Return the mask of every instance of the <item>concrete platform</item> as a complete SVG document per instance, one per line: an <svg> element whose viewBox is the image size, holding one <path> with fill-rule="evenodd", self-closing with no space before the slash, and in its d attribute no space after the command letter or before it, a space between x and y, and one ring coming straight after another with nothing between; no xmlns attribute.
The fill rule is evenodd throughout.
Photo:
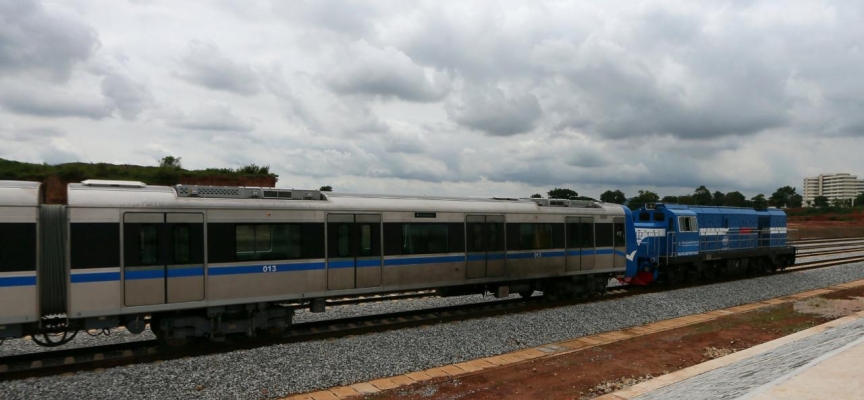
<svg viewBox="0 0 864 400"><path fill-rule="evenodd" d="M605 400L641 399L751 399L755 400L794 399L864 399L864 349L864 311L733 354L684 369L599 398Z"/></svg>

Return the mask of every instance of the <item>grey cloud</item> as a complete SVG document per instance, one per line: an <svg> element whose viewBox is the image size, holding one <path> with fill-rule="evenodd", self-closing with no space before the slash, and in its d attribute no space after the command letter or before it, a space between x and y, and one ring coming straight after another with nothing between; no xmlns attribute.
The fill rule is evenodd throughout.
<svg viewBox="0 0 864 400"><path fill-rule="evenodd" d="M392 47L379 49L370 45L363 40L348 47L345 59L338 59L327 73L323 74L323 79L332 90L344 94L364 94L396 97L406 101L421 102L437 101L446 96L450 89L449 77L442 73L434 73L431 77L427 77L425 71L402 52Z"/></svg>
<svg viewBox="0 0 864 400"><path fill-rule="evenodd" d="M42 141L65 136L65 132L55 128L44 127L42 128L34 128L22 129L8 128L4 129L0 128L0 133L5 133L4 135L7 139L17 141Z"/></svg>
<svg viewBox="0 0 864 400"><path fill-rule="evenodd" d="M219 48L211 44L193 41L189 45L188 53L182 58L180 71L176 72L176 76L188 82L215 90L220 90L247 96L257 94L260 90L259 77L248 64L239 63L223 55Z"/></svg>
<svg viewBox="0 0 864 400"><path fill-rule="evenodd" d="M172 117L167 120L167 125L190 130L211 131L223 131L246 132L252 131L256 125L235 115L230 106L219 103L211 103L202 106L187 114Z"/></svg>
<svg viewBox="0 0 864 400"><path fill-rule="evenodd" d="M147 85L134 81L127 76L115 73L111 73L104 78L101 87L102 94L113 101L123 118L130 121L136 119L138 115L146 109L152 107L154 103L153 97Z"/></svg>
<svg viewBox="0 0 864 400"><path fill-rule="evenodd" d="M100 45L95 30L77 21L47 11L39 2L23 0L0 0L0 73L36 73L41 74L55 81L66 81L74 65L88 59Z"/></svg>
<svg viewBox="0 0 864 400"><path fill-rule="evenodd" d="M115 107L104 99L78 94L69 93L41 85L35 82L25 85L21 82L14 84L6 82L1 85L4 90L0 90L0 107L14 113L42 117L80 117L94 119L99 119L110 117Z"/></svg>
<svg viewBox="0 0 864 400"><path fill-rule="evenodd" d="M542 113L538 100L533 94L528 93L506 96L502 90L497 88L486 90L475 89L464 92L461 99L448 102L446 109L448 116L454 121L464 126L496 136L510 136L530 131L541 117Z"/></svg>

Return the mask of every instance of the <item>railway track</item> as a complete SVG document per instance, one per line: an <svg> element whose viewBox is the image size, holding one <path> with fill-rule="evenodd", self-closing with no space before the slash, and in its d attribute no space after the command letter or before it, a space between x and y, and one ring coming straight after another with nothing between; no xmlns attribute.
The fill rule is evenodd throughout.
<svg viewBox="0 0 864 400"><path fill-rule="evenodd" d="M484 303L442 307L393 313L327 320L296 324L281 338L259 338L233 337L222 343L196 343L184 348L161 348L155 340L139 341L99 346L57 350L0 357L0 381L11 380L97 370L119 366L217 354L274 345L333 338L447 322L459 321L546 309L588 302L610 300L634 295L669 290L668 286L659 285L648 287L615 287L608 289L604 295L590 299L574 299L553 301L537 296L526 299L512 299ZM798 263L778 273L788 273L864 261L864 255L828 260ZM328 305L345 305L365 302L434 296L434 290L414 293L398 293L361 299L337 299ZM676 289L749 278L739 276L732 278L696 284L677 285Z"/></svg>

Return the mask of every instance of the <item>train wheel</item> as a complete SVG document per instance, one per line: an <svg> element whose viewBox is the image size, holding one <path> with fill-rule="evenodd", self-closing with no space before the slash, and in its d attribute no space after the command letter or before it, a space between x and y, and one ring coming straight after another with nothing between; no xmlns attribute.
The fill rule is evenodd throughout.
<svg viewBox="0 0 864 400"><path fill-rule="evenodd" d="M284 326L282 327L272 327L258 330L258 334L265 338L275 339L284 336L288 329L288 326Z"/></svg>
<svg viewBox="0 0 864 400"><path fill-rule="evenodd" d="M164 329L161 325L161 320L155 317L151 317L150 328L153 333L156 337L158 342L163 346L167 347L176 348L184 347L190 343L191 339L187 336L180 338L175 337L172 333Z"/></svg>
<svg viewBox="0 0 864 400"><path fill-rule="evenodd" d="M173 335L165 333L160 330L156 335L158 342L165 347L178 348L186 346L191 342L191 339L187 336L180 338L178 338Z"/></svg>

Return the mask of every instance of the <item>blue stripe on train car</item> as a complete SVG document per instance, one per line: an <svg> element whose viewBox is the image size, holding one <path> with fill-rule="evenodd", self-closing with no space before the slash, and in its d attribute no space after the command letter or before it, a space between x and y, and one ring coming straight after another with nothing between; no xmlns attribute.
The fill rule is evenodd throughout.
<svg viewBox="0 0 864 400"><path fill-rule="evenodd" d="M0 277L0 287L8 287L31 286L36 286L36 276L22 276L20 277Z"/></svg>
<svg viewBox="0 0 864 400"><path fill-rule="evenodd" d="M90 273L72 274L70 279L72 283L90 283L97 282L116 281L120 280L120 272L104 272L102 273Z"/></svg>
<svg viewBox="0 0 864 400"><path fill-rule="evenodd" d="M445 263L456 262L461 262L465 260L465 256L461 255L456 256L445 256L425 257L411 258L389 259L384 259L384 266L399 266L419 264Z"/></svg>
<svg viewBox="0 0 864 400"><path fill-rule="evenodd" d="M168 270L168 277L171 278L194 277L204 275L204 270L203 266L195 266L197 267L176 268Z"/></svg>

